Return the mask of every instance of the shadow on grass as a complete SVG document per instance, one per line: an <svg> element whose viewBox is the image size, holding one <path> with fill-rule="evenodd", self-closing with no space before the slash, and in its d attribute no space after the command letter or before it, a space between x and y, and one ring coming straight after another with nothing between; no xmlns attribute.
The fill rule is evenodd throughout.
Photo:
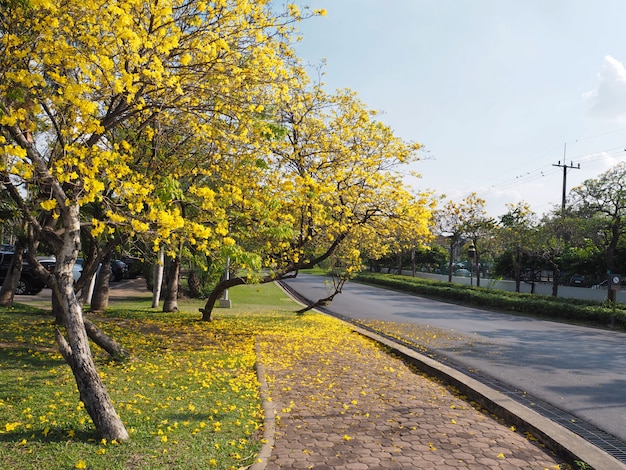
<svg viewBox="0 0 626 470"><path fill-rule="evenodd" d="M21 303L15 303L9 307L0 307L0 314L17 315L47 316L51 316L51 311L34 305L25 304Z"/></svg>
<svg viewBox="0 0 626 470"><path fill-rule="evenodd" d="M100 438L95 429L91 430L77 430L71 427L66 426L58 427L44 427L38 426L25 430L17 430L6 432L0 435L0 442L13 443L17 445L23 442L44 444L49 443L66 443L70 441L89 443L96 445L100 444Z"/></svg>

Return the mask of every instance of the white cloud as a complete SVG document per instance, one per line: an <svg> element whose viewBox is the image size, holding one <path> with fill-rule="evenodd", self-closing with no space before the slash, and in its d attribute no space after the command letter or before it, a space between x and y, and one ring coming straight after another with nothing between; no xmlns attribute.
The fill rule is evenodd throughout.
<svg viewBox="0 0 626 470"><path fill-rule="evenodd" d="M592 116L613 120L626 121L626 70L622 63L610 56L605 56L603 66L601 70L598 74L598 83L595 89L584 93L583 97L587 102L589 106L589 111Z"/></svg>

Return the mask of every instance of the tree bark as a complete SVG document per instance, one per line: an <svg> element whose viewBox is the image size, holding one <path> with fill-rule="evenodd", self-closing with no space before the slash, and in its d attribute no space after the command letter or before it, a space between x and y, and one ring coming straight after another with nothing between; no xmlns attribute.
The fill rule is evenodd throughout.
<svg viewBox="0 0 626 470"><path fill-rule="evenodd" d="M557 265L553 263L552 267L553 267L552 271L553 275L552 284L552 296L557 298L558 294L558 290L560 275L560 271Z"/></svg>
<svg viewBox="0 0 626 470"><path fill-rule="evenodd" d="M164 259L164 251L162 246L159 251L158 259L154 266L153 287L153 295L152 308L157 308L160 300L162 284L163 279Z"/></svg>
<svg viewBox="0 0 626 470"><path fill-rule="evenodd" d="M515 290L516 293L519 293L521 289L521 258L519 248L515 246L515 253L513 257L514 268Z"/></svg>
<svg viewBox="0 0 626 470"><path fill-rule="evenodd" d="M84 318L83 320L88 337L97 345L111 355L113 359L118 360L124 359L129 356L129 352L118 343L106 334L88 319Z"/></svg>
<svg viewBox="0 0 626 470"><path fill-rule="evenodd" d="M480 282L481 278L480 271L480 253L477 247L476 250L475 260L476 264L476 287L480 287ZM475 241L475 246L477 246Z"/></svg>
<svg viewBox="0 0 626 470"><path fill-rule="evenodd" d="M58 251L52 287L62 317L67 339L57 330L56 336L61 352L73 371L81 399L97 430L103 438L110 440L125 441L130 437L114 408L105 386L97 371L90 348L81 306L74 290L72 272L72 268L80 248L79 223L79 206L75 204L63 207L62 215L65 228L61 245Z"/></svg>
<svg viewBox="0 0 626 470"><path fill-rule="evenodd" d="M15 290L19 281L21 274L24 247L19 242L16 246L11 265L0 290L0 306L5 307L12 305L14 300Z"/></svg>
<svg viewBox="0 0 626 470"><path fill-rule="evenodd" d="M90 304L91 311L104 311L108 307L109 295L109 288L111 272L110 264L111 258L110 252L107 252L104 256L101 262L101 267L95 276L96 276L94 289Z"/></svg>
<svg viewBox="0 0 626 470"><path fill-rule="evenodd" d="M218 283L209 296L204 308L198 309L202 314L201 321L212 321L211 315L216 303L220 298L225 290L234 286L246 284L247 279L240 277L234 277ZM274 279L268 278L264 278L261 283L270 282Z"/></svg>
<svg viewBox="0 0 626 470"><path fill-rule="evenodd" d="M48 274L47 281L54 297L53 306L57 310L64 326L67 339L57 329L56 338L61 352L70 366L75 378L81 399L97 430L103 438L110 440L124 441L129 438L128 433L116 412L106 389L96 369L84 323L82 309L74 288L72 269L80 250L80 205L68 199L61 184L50 173L44 159L31 142L27 140L18 125L5 126L13 139L26 151L34 166L35 178L49 185L51 193L58 203L57 207L62 229L58 231L44 230L39 221L30 215L26 208L22 207L23 214L37 233L37 237L45 237L47 242L54 246L56 261L53 275ZM7 186L18 205L24 203L17 190L9 184ZM38 272L43 275L43 267L37 266ZM32 250L28 256L35 256Z"/></svg>
<svg viewBox="0 0 626 470"><path fill-rule="evenodd" d="M174 312L178 311L177 301L178 299L180 270L181 264L180 257L170 258L167 264L166 275L165 292L163 308L162 312Z"/></svg>
<svg viewBox="0 0 626 470"><path fill-rule="evenodd" d="M449 252L448 273L448 282L451 283L452 281L453 272L454 252L456 243L457 242L451 239L449 247Z"/></svg>

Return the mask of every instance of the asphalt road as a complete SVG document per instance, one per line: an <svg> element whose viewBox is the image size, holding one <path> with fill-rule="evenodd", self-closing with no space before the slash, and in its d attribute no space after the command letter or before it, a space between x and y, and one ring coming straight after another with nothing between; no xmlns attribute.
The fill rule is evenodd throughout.
<svg viewBox="0 0 626 470"><path fill-rule="evenodd" d="M444 339L436 345L435 351L440 355L490 376L541 399L582 419L626 442L626 334L615 331L582 327L503 314L435 301L355 283L348 283L326 309L356 319L373 319L399 323L415 323L445 330ZM287 280L289 286L308 299L315 300L328 296L323 277L300 274L297 279Z"/></svg>

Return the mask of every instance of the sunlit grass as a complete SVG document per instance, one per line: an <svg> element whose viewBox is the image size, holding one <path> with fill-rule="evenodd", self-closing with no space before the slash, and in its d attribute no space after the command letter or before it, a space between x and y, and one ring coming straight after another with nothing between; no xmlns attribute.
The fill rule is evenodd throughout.
<svg viewBox="0 0 626 470"><path fill-rule="evenodd" d="M179 313L163 313L141 299L114 305L103 315L90 315L91 319L132 353L132 358L122 363L111 362L103 351L93 348L98 368L119 413L132 438L125 444L100 440L80 400L71 371L57 351L53 338L52 317L43 315L39 310L23 306L0 310L0 468L41 469L87 468L92 469L181 469L240 468L254 463L260 445L263 419L255 368L255 336L273 331L283 331L306 321L292 313L298 307L275 285L243 286L231 290L234 309L217 309L214 322L199 322L198 301L181 301Z"/></svg>

